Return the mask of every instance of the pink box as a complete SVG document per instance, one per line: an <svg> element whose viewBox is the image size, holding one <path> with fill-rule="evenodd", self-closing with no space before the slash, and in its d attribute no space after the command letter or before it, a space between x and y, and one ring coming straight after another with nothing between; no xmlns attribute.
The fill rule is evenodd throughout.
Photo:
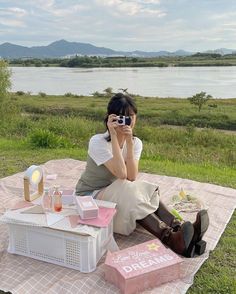
<svg viewBox="0 0 236 294"><path fill-rule="evenodd" d="M125 294L133 294L142 291L146 289L155 287L161 284L180 278L180 265L183 260L179 256L169 249L164 246L158 239L156 239L113 253L108 252L105 262L105 276L106 280L114 284L121 289L121 292Z"/></svg>
<svg viewBox="0 0 236 294"><path fill-rule="evenodd" d="M62 197L62 204L65 205L71 205L75 204L75 190L73 189L63 189L62 191L61 189Z"/></svg>
<svg viewBox="0 0 236 294"><path fill-rule="evenodd" d="M92 197L93 196L77 196L76 199L75 199L78 212L82 220L83 219L88 219L97 218L98 216L98 207L95 201Z"/></svg>

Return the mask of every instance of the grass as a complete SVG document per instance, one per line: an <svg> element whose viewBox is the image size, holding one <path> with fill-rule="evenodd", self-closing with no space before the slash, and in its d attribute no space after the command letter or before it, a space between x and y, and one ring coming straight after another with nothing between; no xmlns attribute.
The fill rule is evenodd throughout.
<svg viewBox="0 0 236 294"><path fill-rule="evenodd" d="M236 99L217 100L217 108L212 109L206 106L200 114L186 99L168 99L136 97L139 113L137 125L135 132L144 141L144 149L139 169L146 172L174 176L236 188L236 139L235 132L220 131L212 128L214 124L219 124L221 129L234 130L234 125L236 118ZM72 158L80 160L86 159L88 141L90 136L104 130L102 121L108 98L82 97L49 96L43 97L26 95L20 96L12 95L12 102L18 111L10 115L1 116L0 127L0 178L25 170L30 164L41 164L49 160L63 158ZM235 280L236 232L236 216L235 212L228 226L216 248L195 276L194 284L187 293L235 293L236 285ZM209 128L197 129L195 125L205 117ZM53 139L49 144L48 139L52 134ZM221 117L226 117L227 123ZM168 124L163 125L168 118ZM186 117L190 119L186 124ZM181 129L179 125L180 120L182 124ZM34 133L34 141L31 140ZM38 133L39 129L44 131Z"/></svg>

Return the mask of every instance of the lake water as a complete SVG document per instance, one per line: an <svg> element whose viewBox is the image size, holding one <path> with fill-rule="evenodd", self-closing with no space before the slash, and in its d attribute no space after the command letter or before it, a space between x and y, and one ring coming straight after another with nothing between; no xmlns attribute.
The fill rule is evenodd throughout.
<svg viewBox="0 0 236 294"><path fill-rule="evenodd" d="M48 94L64 94L68 92L75 94L86 95L90 95L96 91L103 92L104 89L111 87L115 93L120 88L128 88L128 92L151 97L157 96L162 97L189 97L203 90L215 98L236 98L236 66L231 67L182 67L152 68L148 67L136 68L94 68L90 69L72 68L44 67L12 67L12 91L16 91L21 90L26 92L29 91L33 94L40 92L44 92Z"/></svg>

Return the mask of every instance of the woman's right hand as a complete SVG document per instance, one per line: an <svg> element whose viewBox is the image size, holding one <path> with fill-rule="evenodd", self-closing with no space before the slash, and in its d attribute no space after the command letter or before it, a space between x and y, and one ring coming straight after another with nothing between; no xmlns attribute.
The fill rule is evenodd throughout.
<svg viewBox="0 0 236 294"><path fill-rule="evenodd" d="M110 114L108 117L107 126L109 130L110 134L111 135L115 135L117 134L115 129L117 128L118 124L117 119L117 115L113 114Z"/></svg>

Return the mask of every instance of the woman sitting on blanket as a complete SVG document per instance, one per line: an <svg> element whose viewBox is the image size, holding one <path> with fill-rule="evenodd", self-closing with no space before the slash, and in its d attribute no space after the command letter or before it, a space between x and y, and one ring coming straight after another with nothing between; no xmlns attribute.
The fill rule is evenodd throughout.
<svg viewBox="0 0 236 294"><path fill-rule="evenodd" d="M202 238L208 227L209 223L208 215L206 210L199 211L193 224L187 221L182 223L176 219L159 199L158 189L157 185L142 181L136 180L138 173L138 165L142 150L142 141L137 137L133 135L133 131L136 121L137 109L135 104L131 97L125 94L119 93L112 97L107 107L107 113L105 121L107 132L103 134L99 134L92 136L89 143L87 163L86 168L76 186L76 194L81 196L90 195L98 199L115 202L117 205L117 213L114 219L114 232L126 235L128 235L134 231L136 226L136 222L154 235L175 252L186 257L192 257L197 247L204 246L199 252L204 252L205 248L205 244Z"/></svg>

